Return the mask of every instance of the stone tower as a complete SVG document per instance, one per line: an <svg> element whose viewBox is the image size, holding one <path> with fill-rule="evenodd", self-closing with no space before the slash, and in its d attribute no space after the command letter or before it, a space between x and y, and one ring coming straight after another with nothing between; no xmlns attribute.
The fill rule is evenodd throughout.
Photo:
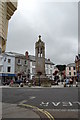
<svg viewBox="0 0 80 120"><path fill-rule="evenodd" d="M41 76L45 76L45 43L41 40L41 36L39 34L39 39L38 40L35 44L35 51L36 65L36 75L40 74Z"/></svg>
<svg viewBox="0 0 80 120"><path fill-rule="evenodd" d="M35 68L36 66L35 73L35 79L36 85L40 85L39 86L50 83L50 82L45 73L45 43L41 40L41 36L39 34L39 39L38 40L35 44L35 57L36 63Z"/></svg>

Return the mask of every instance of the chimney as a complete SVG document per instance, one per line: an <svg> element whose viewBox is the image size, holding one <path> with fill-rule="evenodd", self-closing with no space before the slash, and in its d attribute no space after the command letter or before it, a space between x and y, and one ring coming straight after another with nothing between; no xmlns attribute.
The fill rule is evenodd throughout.
<svg viewBox="0 0 80 120"><path fill-rule="evenodd" d="M50 61L50 59L47 60Z"/></svg>
<svg viewBox="0 0 80 120"><path fill-rule="evenodd" d="M28 51L26 51L25 54L26 59L28 60L29 54L28 56Z"/></svg>

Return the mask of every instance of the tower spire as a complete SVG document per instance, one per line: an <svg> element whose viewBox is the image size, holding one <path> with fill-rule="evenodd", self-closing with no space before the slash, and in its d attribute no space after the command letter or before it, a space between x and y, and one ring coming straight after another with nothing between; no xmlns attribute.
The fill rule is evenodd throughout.
<svg viewBox="0 0 80 120"><path fill-rule="evenodd" d="M41 40L41 35L39 35L39 43Z"/></svg>
<svg viewBox="0 0 80 120"><path fill-rule="evenodd" d="M39 35L39 39L41 39L41 35Z"/></svg>

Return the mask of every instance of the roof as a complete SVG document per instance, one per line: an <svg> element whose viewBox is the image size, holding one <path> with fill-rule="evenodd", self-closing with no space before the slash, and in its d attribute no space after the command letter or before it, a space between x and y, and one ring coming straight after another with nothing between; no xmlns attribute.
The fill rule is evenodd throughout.
<svg viewBox="0 0 80 120"><path fill-rule="evenodd" d="M66 66L68 67L75 67L75 63L71 63Z"/></svg>
<svg viewBox="0 0 80 120"><path fill-rule="evenodd" d="M31 55L29 55L29 60L36 62L35 61L35 56Z"/></svg>
<svg viewBox="0 0 80 120"><path fill-rule="evenodd" d="M25 55L23 54L12 52L5 52L8 54L12 56L12 55L16 57L24 57L25 59ZM54 65L54 63L49 60L50 59L45 58L45 62L46 64L50 64ZM29 59L30 61L34 61L35 63L35 56L33 55L29 55Z"/></svg>
<svg viewBox="0 0 80 120"><path fill-rule="evenodd" d="M8 52L4 52L6 53L2 55L5 55L15 57L15 55Z"/></svg>
<svg viewBox="0 0 80 120"><path fill-rule="evenodd" d="M16 57L25 57L25 55L23 54L18 53L14 52L5 52L6 54L13 55Z"/></svg>
<svg viewBox="0 0 80 120"><path fill-rule="evenodd" d="M76 61L80 60L80 54L76 55L75 61Z"/></svg>
<svg viewBox="0 0 80 120"><path fill-rule="evenodd" d="M54 65L54 63L49 60L46 58L45 57L45 62L46 64L50 64ZM29 55L29 60L36 62L35 61L35 56L31 55Z"/></svg>

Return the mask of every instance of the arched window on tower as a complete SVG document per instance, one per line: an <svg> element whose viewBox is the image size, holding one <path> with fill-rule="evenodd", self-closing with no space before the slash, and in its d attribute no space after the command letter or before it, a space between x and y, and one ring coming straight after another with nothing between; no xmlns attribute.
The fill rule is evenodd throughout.
<svg viewBox="0 0 80 120"><path fill-rule="evenodd" d="M42 56L42 49L41 47L41 53L40 51L41 54L41 58Z"/></svg>
<svg viewBox="0 0 80 120"><path fill-rule="evenodd" d="M40 57L40 48L38 48L38 57Z"/></svg>

